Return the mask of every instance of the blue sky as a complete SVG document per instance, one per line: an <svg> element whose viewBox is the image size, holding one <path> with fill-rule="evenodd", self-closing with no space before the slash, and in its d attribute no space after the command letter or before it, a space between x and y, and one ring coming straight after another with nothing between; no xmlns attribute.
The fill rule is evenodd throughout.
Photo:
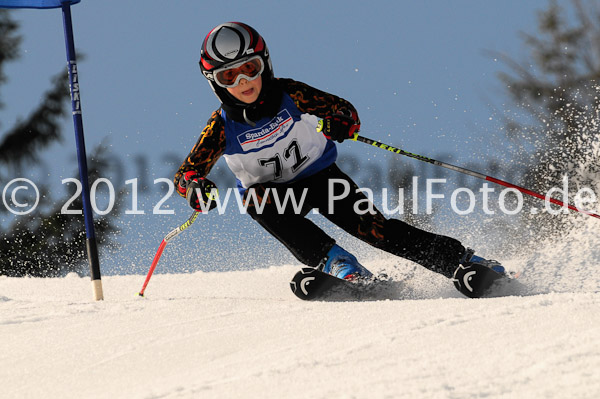
<svg viewBox="0 0 600 399"><path fill-rule="evenodd" d="M122 162L121 180L136 178L141 166L150 178L171 177L177 160L183 159L197 138L211 112L219 104L200 72L197 64L201 42L209 29L222 22L238 20L250 24L262 34L270 49L276 76L294 78L352 101L362 118L362 134L424 155L450 154L457 165L493 157L509 162L498 151L504 141L499 117L506 97L496 75L504 66L486 51L503 52L517 58L526 53L518 31L535 32L537 10L547 7L547 1L396 1L383 2L333 1L305 1L201 2L193 0L163 1L84 0L72 8L76 49L86 57L79 62L84 129L88 150L104 141ZM21 24L22 58L6 67L9 82L2 87L2 100L7 106L0 112L3 130L37 104L52 75L66 67L61 10L17 10L12 15ZM167 231L187 218L189 211L184 201L174 197L166 204L177 212L175 216L131 216L125 224L151 233L135 236L143 252L152 251ZM71 176L76 167L72 120L66 119L64 140L45 155L45 168L59 195L62 191L60 179ZM344 143L338 148L341 154L353 154L365 164L387 168L387 157L357 143ZM247 221L248 216L238 222L263 239L258 227ZM146 205L147 212L161 195L154 191ZM226 231L230 224L213 221Z"/></svg>

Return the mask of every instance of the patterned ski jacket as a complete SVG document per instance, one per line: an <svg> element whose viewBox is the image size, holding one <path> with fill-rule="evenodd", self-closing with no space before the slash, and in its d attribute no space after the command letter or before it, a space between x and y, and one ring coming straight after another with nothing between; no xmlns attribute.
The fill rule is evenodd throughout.
<svg viewBox="0 0 600 399"><path fill-rule="evenodd" d="M312 175L329 166L336 161L337 153L335 144L316 131L318 119L340 112L352 115L356 122L360 123L356 110L351 103L334 95L321 91L303 83L280 77L277 81L283 92L281 104L276 115L265 117L257 121L255 126L234 120L222 108L213 112L198 140L175 175L174 182L180 195L185 197L185 184L180 184L181 177L188 171L194 171L204 178L220 157L224 156L229 167L236 176L238 187L242 192L254 184L267 182L286 183Z"/></svg>

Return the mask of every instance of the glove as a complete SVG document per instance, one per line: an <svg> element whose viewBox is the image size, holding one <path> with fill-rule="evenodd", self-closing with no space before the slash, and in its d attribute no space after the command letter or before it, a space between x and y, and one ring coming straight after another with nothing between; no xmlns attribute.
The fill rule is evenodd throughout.
<svg viewBox="0 0 600 399"><path fill-rule="evenodd" d="M193 171L187 171L181 178L179 184L178 191L185 194L188 204L197 211L205 211L213 209L217 206L218 191L216 185L211 181L199 175Z"/></svg>
<svg viewBox="0 0 600 399"><path fill-rule="evenodd" d="M322 120L321 131L328 139L335 140L340 143L346 139L352 137L354 133L360 130L360 125L352 117L341 114L334 114L326 117Z"/></svg>

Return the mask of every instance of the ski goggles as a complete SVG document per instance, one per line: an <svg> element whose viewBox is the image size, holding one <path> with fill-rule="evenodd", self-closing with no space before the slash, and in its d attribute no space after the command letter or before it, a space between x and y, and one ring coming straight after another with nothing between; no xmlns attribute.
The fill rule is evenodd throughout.
<svg viewBox="0 0 600 399"><path fill-rule="evenodd" d="M251 81L259 77L264 70L264 63L260 55L257 55L252 57L227 66L222 68L216 69L213 73L214 80L216 84L224 88L229 88L237 86L242 78L246 79L247 81Z"/></svg>

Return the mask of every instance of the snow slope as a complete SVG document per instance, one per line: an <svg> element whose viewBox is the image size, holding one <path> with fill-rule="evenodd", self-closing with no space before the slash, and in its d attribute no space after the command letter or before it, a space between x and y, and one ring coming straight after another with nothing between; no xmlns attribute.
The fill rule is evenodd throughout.
<svg viewBox="0 0 600 399"><path fill-rule="evenodd" d="M397 283L374 302L301 302L288 289L288 282L298 266L286 265L257 270L154 275L143 298L137 297L144 275L103 277L105 301L92 302L90 280L73 275L60 279L0 278L0 398L434 398L600 398L600 294L598 288L570 290L563 284L563 293L528 288L518 296L473 300L462 298L444 278L395 260L382 259L364 263L373 270L398 268Z"/></svg>

